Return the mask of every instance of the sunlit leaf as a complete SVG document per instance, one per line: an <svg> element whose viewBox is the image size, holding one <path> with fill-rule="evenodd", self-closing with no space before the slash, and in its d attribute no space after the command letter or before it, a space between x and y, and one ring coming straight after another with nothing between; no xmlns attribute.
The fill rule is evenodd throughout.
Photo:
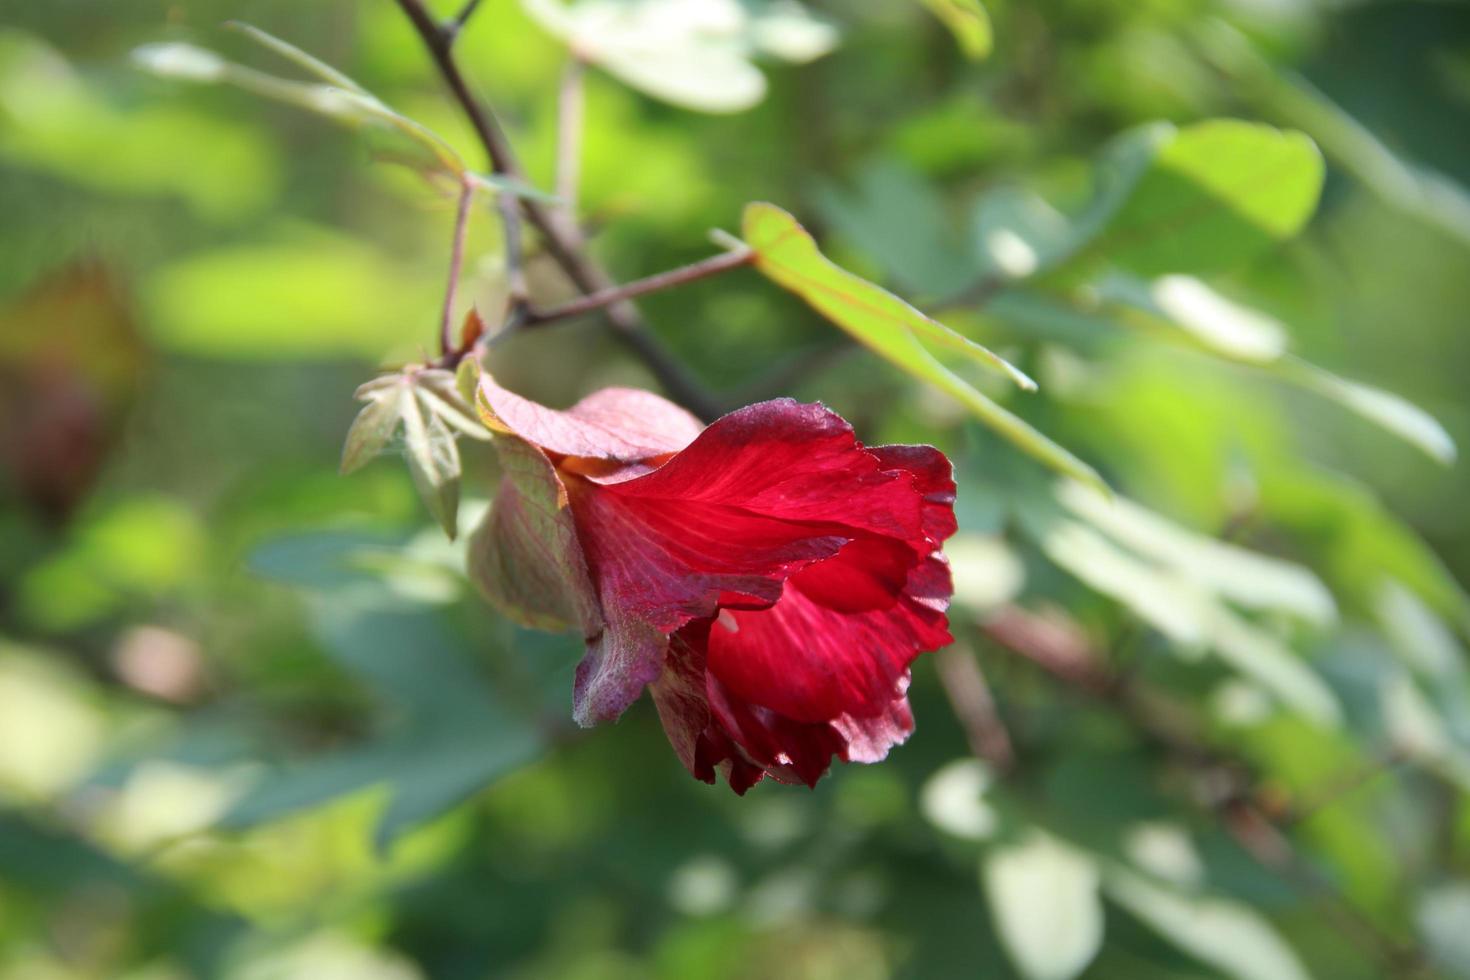
<svg viewBox="0 0 1470 980"><path fill-rule="evenodd" d="M982 797L993 779L985 766L978 759L968 758L948 763L932 774L925 782L920 795L920 808L927 820L937 828L957 838L976 841L990 838L1000 821L996 812Z"/></svg>
<svg viewBox="0 0 1470 980"><path fill-rule="evenodd" d="M1170 569L1162 568L1132 553L1080 522L1052 520L1039 527L1041 548L1051 560L1100 593L1114 598L1171 641L1173 650L1192 659L1209 649L1238 672L1256 681L1281 704L1325 727L1337 725L1342 712L1330 687L1291 650L1272 635L1233 612L1205 585Z"/></svg>
<svg viewBox="0 0 1470 980"><path fill-rule="evenodd" d="M1117 868L1106 875L1103 884L1108 897L1119 904L1173 945L1235 980L1310 980L1296 955L1263 917L1248 906L1226 899L1188 895L1157 885L1138 875Z"/></svg>
<svg viewBox="0 0 1470 980"><path fill-rule="evenodd" d="M808 61L828 52L836 43L836 30L795 2L738 3L733 0L632 0L625 2L582 0L567 5L557 0L523 0L523 6L546 30L565 41L582 59L602 67L625 83L653 97L691 109L709 112L736 112L752 107L766 95L766 79L750 59L759 52L793 61Z"/></svg>
<svg viewBox="0 0 1470 980"><path fill-rule="evenodd" d="M1099 237L1089 245L1089 252L1146 276L1180 273L1204 274L1236 267L1296 233L1314 212L1325 173L1320 154L1310 139L1300 133L1234 120L1215 120L1195 124L1172 132L1156 127L1147 131L1147 137L1127 144L1135 150L1118 167L1114 185L1105 192L1108 202Z"/></svg>
<svg viewBox="0 0 1470 980"><path fill-rule="evenodd" d="M1103 300L1122 302L1152 315L1157 319L1180 329L1194 342L1210 351L1231 359L1249 363L1267 363L1275 361L1285 353L1288 339L1284 326L1272 317L1229 300L1195 277L1180 275L1169 275L1147 282L1123 275L1112 275L1098 285Z"/></svg>
<svg viewBox="0 0 1470 980"><path fill-rule="evenodd" d="M1056 494L1063 505L1132 550L1164 566L1177 574L1245 607L1287 612L1319 625L1331 624L1337 617L1336 602L1320 580L1307 568L1192 532L1125 498L1102 499L1085 487L1062 484Z"/></svg>
<svg viewBox="0 0 1470 980"><path fill-rule="evenodd" d="M978 0L921 0L952 32L965 55L972 60L982 59L990 53L993 43L991 23L984 8Z"/></svg>
<svg viewBox="0 0 1470 980"><path fill-rule="evenodd" d="M1034 388L1034 381L997 355L930 318L887 291L836 266L821 254L809 233L786 212L770 204L756 203L746 206L742 236L756 254L756 266L765 276L796 294L866 346L905 371L951 395L1022 450L1059 471L1101 486L1101 480L1089 466L975 389L944 366L924 347L927 342L1002 371L1023 388Z"/></svg>
<svg viewBox="0 0 1470 980"><path fill-rule="evenodd" d="M1025 278L1049 268L1065 257L1077 243L1079 235L1066 218L1039 197L1019 188L999 188L982 196L977 203L973 221L973 229L981 276L1000 281Z"/></svg>
<svg viewBox="0 0 1470 980"><path fill-rule="evenodd" d="M1096 862L1086 854L1040 831L1032 831L1023 841L989 850L982 864L982 880L998 934L1013 963L1028 980L1069 980L1082 972L1097 953L1103 938L1104 920L1099 891L1100 874Z"/></svg>

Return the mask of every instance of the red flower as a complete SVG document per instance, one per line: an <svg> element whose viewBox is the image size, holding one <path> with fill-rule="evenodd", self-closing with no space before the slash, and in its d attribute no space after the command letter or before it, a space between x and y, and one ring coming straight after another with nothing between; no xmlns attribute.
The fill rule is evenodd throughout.
<svg viewBox="0 0 1470 980"><path fill-rule="evenodd" d="M471 543L471 571L493 601L519 622L543 628L582 628L589 648L575 675L574 718L584 726L617 718L648 686L668 736L685 767L708 783L719 769L740 794L765 775L815 785L835 756L847 761L878 762L914 729L905 693L914 657L951 642L945 612L953 586L939 545L954 532L952 467L941 452L928 446L863 447L846 421L824 407L785 399L753 404L704 427L684 411L649 392L603 389L561 413L507 392L485 374L478 391L480 412L494 431L506 474L495 504Z"/></svg>

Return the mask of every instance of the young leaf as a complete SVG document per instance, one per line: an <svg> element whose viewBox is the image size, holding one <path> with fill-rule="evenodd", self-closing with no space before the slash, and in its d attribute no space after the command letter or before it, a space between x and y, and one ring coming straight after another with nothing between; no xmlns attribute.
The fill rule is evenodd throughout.
<svg viewBox="0 0 1470 980"><path fill-rule="evenodd" d="M1097 954L1103 938L1104 923L1099 891L1100 874L1096 862L1089 856L1039 831L1034 831L1021 842L990 851L982 866L982 881L1002 945L1023 976L1031 980L1068 980L1079 975Z"/></svg>
<svg viewBox="0 0 1470 980"><path fill-rule="evenodd" d="M404 397L400 399L407 463L417 489L426 506L451 539L457 535L457 517L461 470L458 450L452 433L433 411L426 413L418 397Z"/></svg>
<svg viewBox="0 0 1470 980"><path fill-rule="evenodd" d="M1325 171L1317 146L1303 134L1235 120L1211 120L1178 130L1170 138L1157 126L1146 131L1147 138L1132 141L1126 164L1119 167L1112 187L1105 191L1106 206L1101 233L1088 250L1132 271L1150 276L1176 272L1202 274L1231 269L1295 234L1315 210Z"/></svg>
<svg viewBox="0 0 1470 980"><path fill-rule="evenodd" d="M925 347L921 339L963 354L1004 372L1025 389L1035 388L1028 377L995 354L933 320L889 292L838 267L821 254L809 233L788 213L769 203L748 204L743 221L743 238L756 254L756 267L771 280L794 293L869 348L903 370L951 395L1019 448L1058 471L1102 487L1102 480L1090 467L943 366Z"/></svg>
<svg viewBox="0 0 1470 980"><path fill-rule="evenodd" d="M972 60L984 59L991 51L993 42L991 23L985 10L978 0L920 0L924 5L950 29L965 56Z"/></svg>
<svg viewBox="0 0 1470 980"><path fill-rule="evenodd" d="M414 377L415 390L427 408L449 426L470 437L482 441L489 441L493 436L480 420L474 408L462 397L454 373L440 369L429 369L417 373Z"/></svg>
<svg viewBox="0 0 1470 980"><path fill-rule="evenodd" d="M340 467L341 474L346 475L358 470L380 454L398 426L400 419L400 403L403 396L403 386L396 381L392 386L374 391L367 395L367 403L354 420L345 440Z"/></svg>

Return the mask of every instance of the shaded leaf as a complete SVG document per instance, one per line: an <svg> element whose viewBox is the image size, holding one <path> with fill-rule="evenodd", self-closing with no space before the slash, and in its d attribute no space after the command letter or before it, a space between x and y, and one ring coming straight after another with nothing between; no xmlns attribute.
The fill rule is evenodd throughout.
<svg viewBox="0 0 1470 980"><path fill-rule="evenodd" d="M965 55L972 60L982 59L990 53L993 43L991 23L985 9L978 0L920 0L924 5L949 28Z"/></svg>
<svg viewBox="0 0 1470 980"><path fill-rule="evenodd" d="M457 515L461 472L459 455L453 434L439 417L432 413L425 414L418 397L403 397L401 402L406 462L420 495L431 514L452 540L457 534Z"/></svg>
<svg viewBox="0 0 1470 980"><path fill-rule="evenodd" d="M991 913L1004 948L1020 972L1030 980L1069 980L1082 972L1097 953L1103 939L1103 911L1099 895L1099 868L1090 856L1042 832L1033 830L1023 841L988 851L982 865L982 879Z"/></svg>
<svg viewBox="0 0 1470 980"><path fill-rule="evenodd" d="M395 380L393 387L369 393L366 404L354 420L349 430L344 444L339 473L346 475L359 469L381 453L397 429L400 419L401 401L404 396L403 386Z"/></svg>
<svg viewBox="0 0 1470 980"><path fill-rule="evenodd" d="M292 44L250 24L237 21L226 22L226 28L236 31L272 51L328 84L366 96L367 90L350 77Z"/></svg>
<svg viewBox="0 0 1470 980"><path fill-rule="evenodd" d="M1133 873L1117 869L1108 872L1103 883L1108 896L1177 947L1235 980L1308 980L1308 976L1294 952L1280 937L1265 918L1248 906L1224 899L1186 895L1155 884Z"/></svg>

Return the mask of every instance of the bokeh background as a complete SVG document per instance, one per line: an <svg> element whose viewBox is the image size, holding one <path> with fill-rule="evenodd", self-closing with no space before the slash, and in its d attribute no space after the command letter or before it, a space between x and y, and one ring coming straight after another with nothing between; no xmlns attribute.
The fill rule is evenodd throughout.
<svg viewBox="0 0 1470 980"><path fill-rule="evenodd" d="M650 6L667 62L589 68L579 207L596 253L623 279L709 255L708 228L737 229L745 201L774 200L799 216L837 260L923 305L985 280L945 322L1006 353L1042 382L1033 396L972 372L966 377L1103 472L1118 494L1113 506L1064 485L938 393L880 361L752 271L738 271L644 301L656 334L729 404L784 393L832 404L870 441L929 441L952 453L960 480L955 649L916 665L917 734L879 767L840 767L814 791L764 783L743 798L687 777L645 700L616 725L583 733L569 726L574 639L515 630L477 597L393 451L345 479L336 470L358 383L433 349L454 205L440 185L386 159L372 135L232 88L148 75L129 56L141 44L181 40L284 77L300 71L221 24L245 20L320 56L479 160L475 145L399 10L390 0L4 0L0 14L0 978L149 978L1106 978L1470 976L1470 700L1464 646L1470 619L1470 488L1445 439L1470 444L1470 197L1470 7L1458 3L1283 0L990 0L990 53L957 4L864 0L763 7L689 1ZM1111 148L1142 124L1227 117L1305 131L1327 161L1320 203L1301 235L1226 259L1164 235L1154 252L1037 262L1057 214L1085 215ZM486 0L458 43L461 62L500 115L537 185L551 187L565 43L513 0ZM654 383L593 317L499 344L489 362L506 385L557 405L606 383ZM489 208L474 213L464 297L492 310L503 296L497 225ZM463 443L465 525L495 486L492 453ZM710 58L679 24L710 16L740 36ZM528 268L539 301L570 295L548 262Z"/></svg>

